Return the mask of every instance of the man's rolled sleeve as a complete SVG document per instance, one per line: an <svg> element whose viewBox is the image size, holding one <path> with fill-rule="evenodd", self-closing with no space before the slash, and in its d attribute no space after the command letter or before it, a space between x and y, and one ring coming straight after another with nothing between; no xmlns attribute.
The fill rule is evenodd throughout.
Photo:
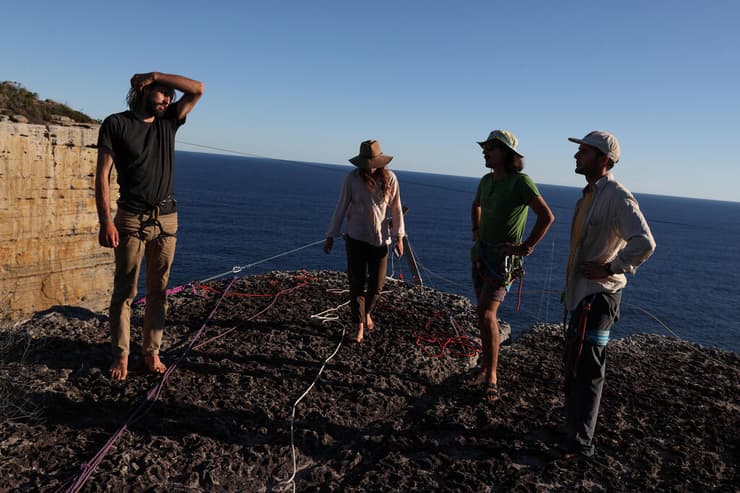
<svg viewBox="0 0 740 493"><path fill-rule="evenodd" d="M628 197L622 203L617 216L617 224L621 237L626 239L626 245L618 252L616 257L611 262L611 270L615 273L629 273L634 274L639 266L653 254L656 244L649 226L636 201L633 197Z"/></svg>

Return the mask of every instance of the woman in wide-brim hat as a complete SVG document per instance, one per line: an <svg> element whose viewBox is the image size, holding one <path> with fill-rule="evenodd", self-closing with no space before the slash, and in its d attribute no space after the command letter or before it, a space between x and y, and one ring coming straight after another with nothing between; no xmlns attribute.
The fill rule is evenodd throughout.
<svg viewBox="0 0 740 493"><path fill-rule="evenodd" d="M348 160L357 167L346 177L328 229L324 250L327 254L331 251L335 237L339 236L342 223L346 220L345 240L347 259L347 269L350 287L350 307L352 324L356 329L355 342L362 342L365 329L372 330L374 326L371 315L385 281L389 246L393 240L394 249L400 257L403 253L403 237L405 233L399 186L395 173L385 168L393 158L381 152L380 142L373 140L361 142L359 154ZM387 220L388 208L392 217L392 227Z"/></svg>

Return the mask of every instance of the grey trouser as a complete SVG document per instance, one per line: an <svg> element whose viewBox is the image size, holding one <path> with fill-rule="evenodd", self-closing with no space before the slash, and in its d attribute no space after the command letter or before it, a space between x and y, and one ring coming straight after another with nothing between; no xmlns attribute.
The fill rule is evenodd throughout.
<svg viewBox="0 0 740 493"><path fill-rule="evenodd" d="M587 341L582 342L578 336L579 327L584 323L583 301L573 313L570 321L564 356L565 370L565 410L567 437L567 448L587 456L593 455L595 450L593 442L605 378L606 354L606 346L600 346ZM586 313L585 330L609 330L618 316L621 292L616 293L598 293L588 299L592 300L591 307Z"/></svg>
<svg viewBox="0 0 740 493"><path fill-rule="evenodd" d="M175 251L178 222L177 212L160 216L155 212L148 214L138 214L119 208L114 221L119 233L119 245L115 250L115 270L114 285L110 308L110 319L112 350L114 358L129 355L130 337L130 314L132 302L137 293L137 286L142 260L146 254L146 304L144 320L142 351L146 355L157 354L160 349L163 335L167 305L166 300L166 291Z"/></svg>
<svg viewBox="0 0 740 493"><path fill-rule="evenodd" d="M350 307L351 319L353 323L365 323L366 316L371 313L378 299L380 292L384 285L387 268L388 245L378 247L365 242L353 239L345 235L346 249L348 268L348 274L350 286ZM367 289L364 288L367 280Z"/></svg>

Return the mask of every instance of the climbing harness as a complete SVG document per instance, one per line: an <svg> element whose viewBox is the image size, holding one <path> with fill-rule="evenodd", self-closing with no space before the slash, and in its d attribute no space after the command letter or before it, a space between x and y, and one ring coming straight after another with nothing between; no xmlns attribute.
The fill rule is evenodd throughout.
<svg viewBox="0 0 740 493"><path fill-rule="evenodd" d="M515 255L499 255L498 257L502 259L502 269L497 269L489 263L486 255L485 250L494 250L495 254L501 247L497 244L488 243L482 240L478 240L478 257L474 262L477 270L481 275L484 282L491 286L496 287L502 284L508 292L512 284L518 279L519 283L517 295L517 299L516 312L520 310L523 287L523 282L525 274L523 257Z"/></svg>
<svg viewBox="0 0 740 493"><path fill-rule="evenodd" d="M478 240L478 257L477 261L485 268L482 271L483 277L491 282L494 281L503 285L508 288L516 279L524 276L524 262L523 257L515 255L503 255L499 253L502 245L489 243L482 240ZM489 262L488 254L492 253L495 258L501 259L503 269L492 266Z"/></svg>
<svg viewBox="0 0 740 493"><path fill-rule="evenodd" d="M136 237L141 241L146 241L146 229L153 226L159 230L159 234L154 237L154 240L169 237L177 237L177 233L172 233L165 231L159 219L160 216L170 214L176 212L176 201L173 195L169 196L150 209L145 211L141 211L135 208L129 208L125 202L120 202L119 207L130 213L137 215L141 221L138 231L124 231L120 232L120 236L132 236Z"/></svg>

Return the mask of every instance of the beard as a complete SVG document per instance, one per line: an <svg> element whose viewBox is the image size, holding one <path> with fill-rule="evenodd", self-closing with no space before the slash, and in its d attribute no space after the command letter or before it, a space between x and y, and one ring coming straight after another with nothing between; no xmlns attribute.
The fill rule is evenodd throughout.
<svg viewBox="0 0 740 493"><path fill-rule="evenodd" d="M159 118L164 115L166 110L169 105L164 103L160 100L158 101L153 95L149 95L147 98L143 99L140 106L140 110L144 115L145 117L149 117L153 116Z"/></svg>
<svg viewBox="0 0 740 493"><path fill-rule="evenodd" d="M146 112L149 116L162 117L166 111L167 105L162 105L161 103L155 102L151 100L147 100L146 109L145 107Z"/></svg>
<svg viewBox="0 0 740 493"><path fill-rule="evenodd" d="M575 173L582 175L588 175L593 172L596 166L596 161L586 162L585 161L580 163L576 162Z"/></svg>

